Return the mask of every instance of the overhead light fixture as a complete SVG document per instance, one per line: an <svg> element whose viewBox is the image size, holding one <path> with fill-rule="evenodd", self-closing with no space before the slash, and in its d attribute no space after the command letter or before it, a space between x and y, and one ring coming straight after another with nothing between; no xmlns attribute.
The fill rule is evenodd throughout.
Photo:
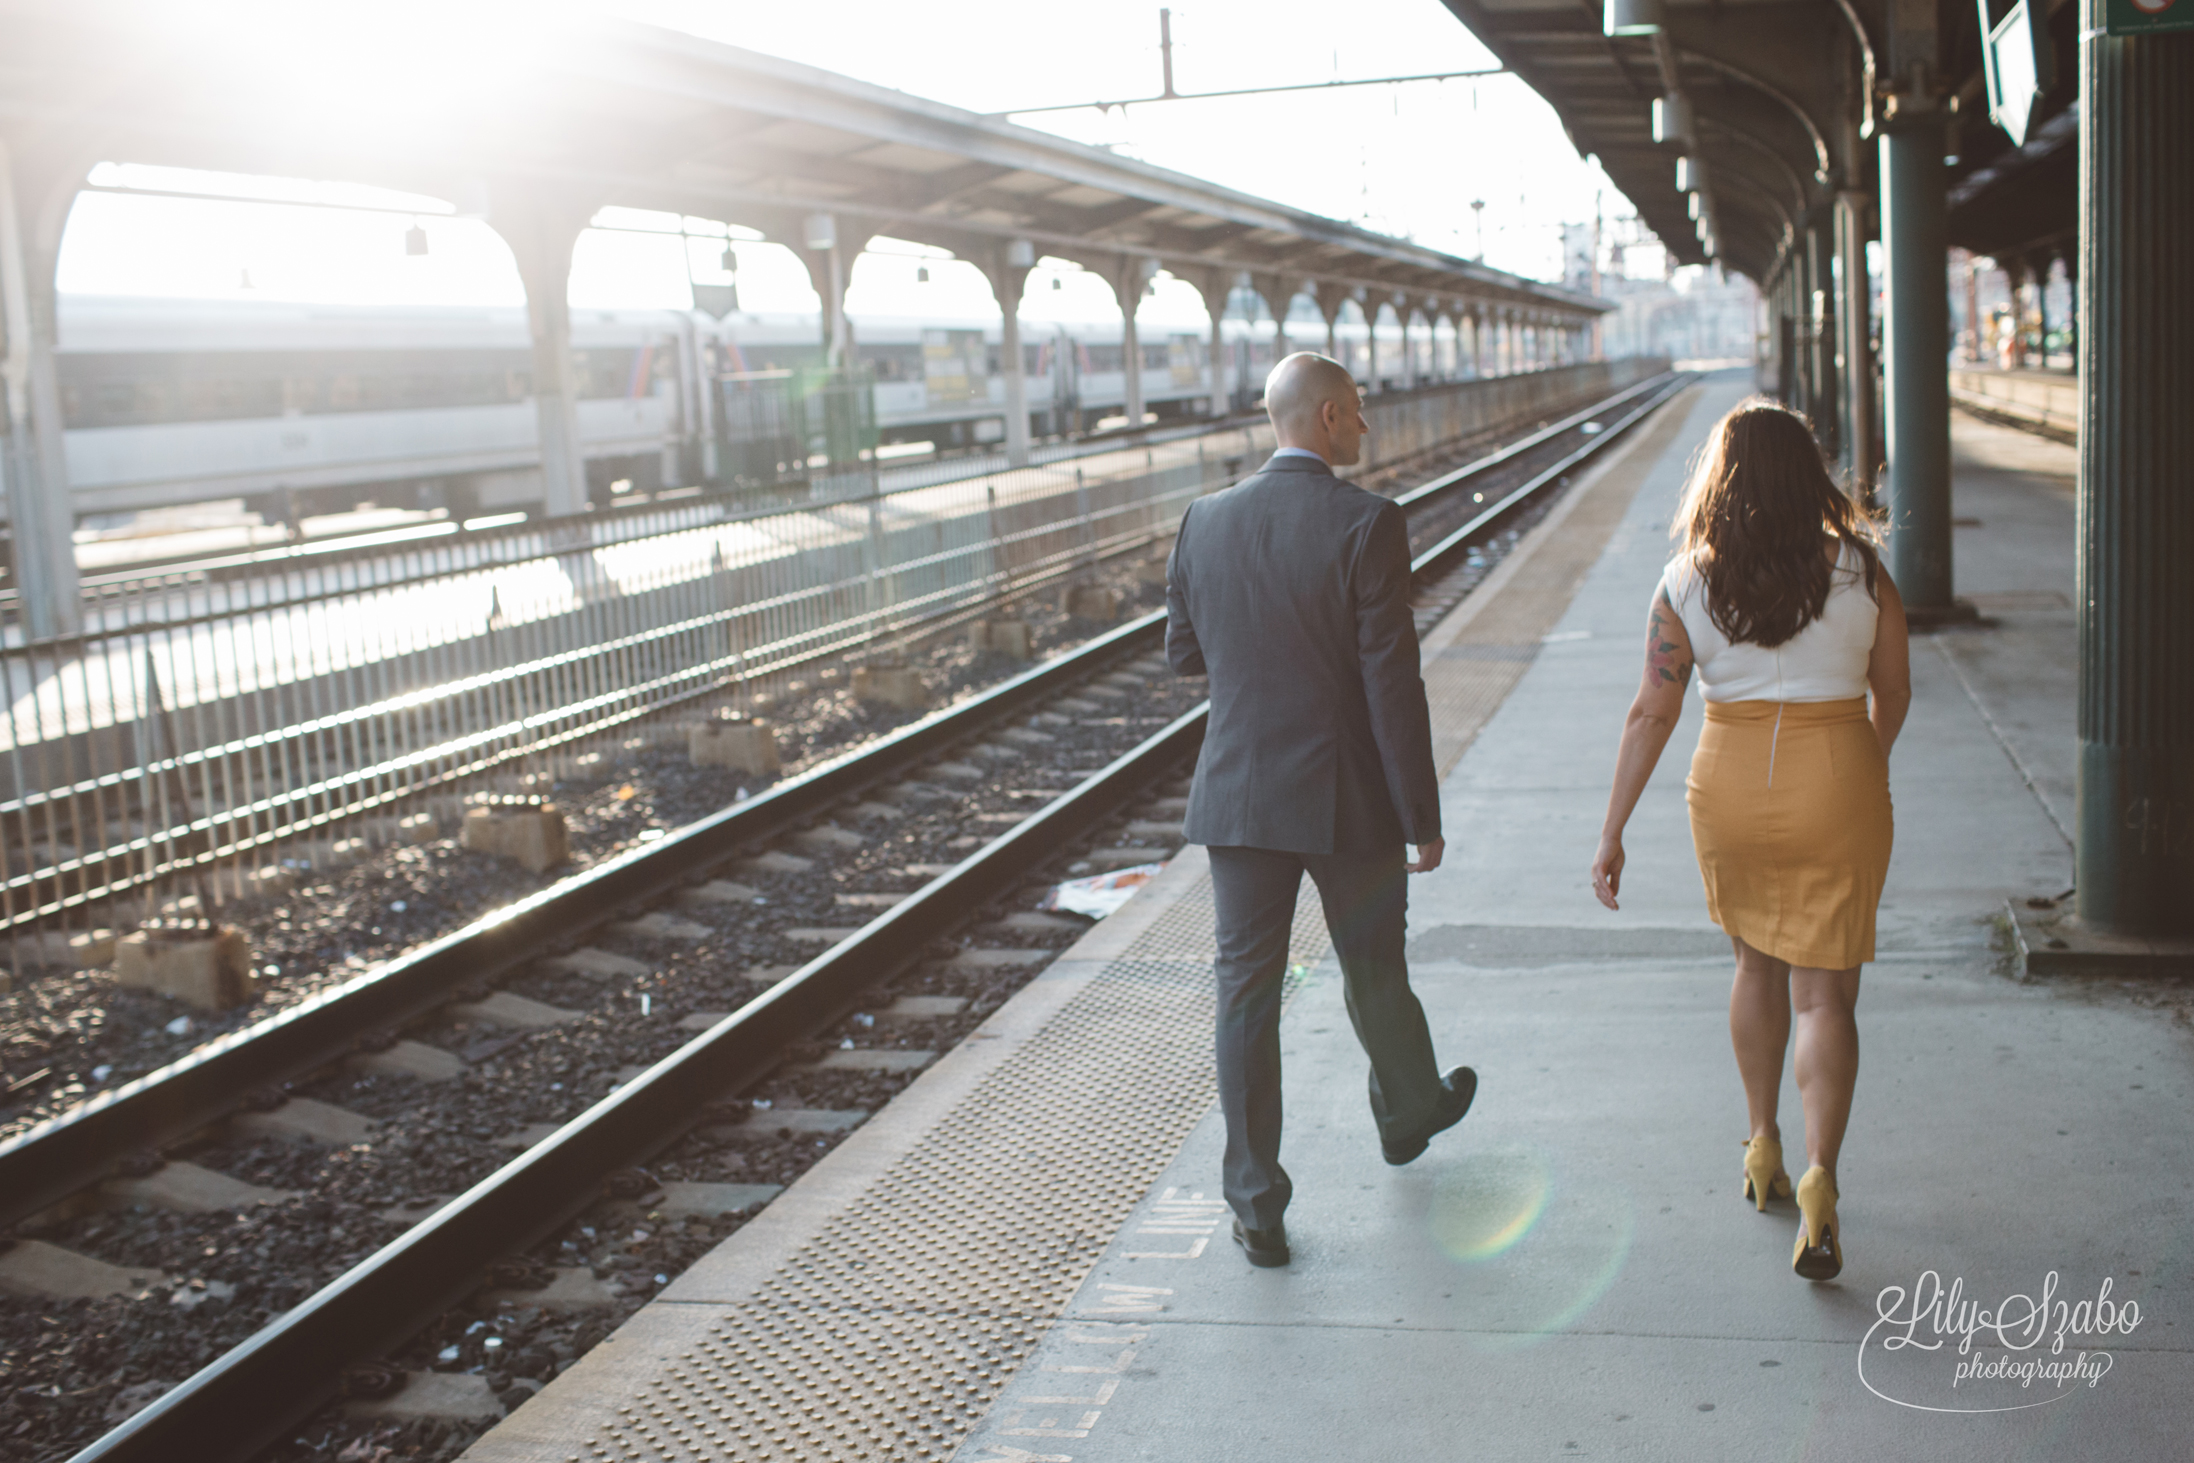
<svg viewBox="0 0 2194 1463"><path fill-rule="evenodd" d="M1676 187L1678 191L1692 193L1703 191L1705 184L1705 169L1701 159L1687 155L1677 159L1676 172Z"/></svg>
<svg viewBox="0 0 2194 1463"><path fill-rule="evenodd" d="M1060 276L1054 275L1051 281L1051 286L1054 291L1058 291L1063 289L1063 280Z"/></svg>
<svg viewBox="0 0 2194 1463"><path fill-rule="evenodd" d="M736 274L737 270L737 258L735 248L728 244L723 250L720 263L723 272Z"/></svg>
<svg viewBox="0 0 2194 1463"><path fill-rule="evenodd" d="M1009 267L1024 268L1034 267L1035 256L1032 242L1026 239L1013 239L1006 245L1005 260Z"/></svg>
<svg viewBox="0 0 2194 1463"><path fill-rule="evenodd" d="M1693 112L1688 98L1679 92L1672 91L1653 99L1651 109L1653 141L1658 144L1689 144L1693 137Z"/></svg>
<svg viewBox="0 0 2194 1463"><path fill-rule="evenodd" d="M1687 195L1689 217L1698 221L1702 216L1702 195L1694 192Z"/></svg>
<svg viewBox="0 0 2194 1463"><path fill-rule="evenodd" d="M916 281L919 283L928 283L930 279L930 273L927 265L918 266L916 274Z"/></svg>
<svg viewBox="0 0 2194 1463"><path fill-rule="evenodd" d="M1607 36L1648 36L1660 33L1666 25L1666 10L1664 0L1604 0L1603 33Z"/></svg>
<svg viewBox="0 0 2194 1463"><path fill-rule="evenodd" d="M818 213L807 216L803 222L803 240L806 248L812 251L826 251L836 247L835 218L827 213Z"/></svg>
<svg viewBox="0 0 2194 1463"><path fill-rule="evenodd" d="M429 252L429 239L422 225L415 223L405 232L405 254L412 257L426 256Z"/></svg>

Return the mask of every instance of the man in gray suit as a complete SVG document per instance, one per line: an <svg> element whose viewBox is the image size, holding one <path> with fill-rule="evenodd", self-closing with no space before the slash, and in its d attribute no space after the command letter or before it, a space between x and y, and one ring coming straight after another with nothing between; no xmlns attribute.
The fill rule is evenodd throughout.
<svg viewBox="0 0 2194 1463"><path fill-rule="evenodd" d="M1477 1078L1467 1066L1440 1075L1423 1011L1408 982L1404 948L1406 874L1437 868L1444 850L1427 709L1411 606L1410 554L1400 506L1336 478L1329 467L1356 463L1365 426L1357 386L1338 362L1305 352L1285 357L1266 380L1266 404L1280 446L1264 468L1235 486L1197 500L1184 516L1168 567L1168 659L1178 674L1210 676L1210 717L1189 800L1185 838L1208 846L1216 911L1217 1061L1225 1126L1224 1193L1235 1215L1234 1236L1254 1265L1286 1265L1289 1255L1282 1215L1293 1190L1279 1159L1282 1120L1279 1011L1292 917L1303 872L1315 881L1344 979L1348 1013L1370 1061L1370 1105L1387 1163L1407 1164L1469 1108Z"/></svg>

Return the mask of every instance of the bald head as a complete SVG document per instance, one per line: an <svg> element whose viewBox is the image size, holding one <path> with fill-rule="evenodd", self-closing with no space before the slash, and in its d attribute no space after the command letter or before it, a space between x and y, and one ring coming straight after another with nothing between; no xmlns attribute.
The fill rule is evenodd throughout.
<svg viewBox="0 0 2194 1463"><path fill-rule="evenodd" d="M1353 464L1359 458L1360 440L1366 429L1360 414L1361 399L1351 374L1339 363L1318 353L1300 352L1285 356L1268 375L1265 387L1265 405L1280 445L1310 449L1335 466Z"/></svg>

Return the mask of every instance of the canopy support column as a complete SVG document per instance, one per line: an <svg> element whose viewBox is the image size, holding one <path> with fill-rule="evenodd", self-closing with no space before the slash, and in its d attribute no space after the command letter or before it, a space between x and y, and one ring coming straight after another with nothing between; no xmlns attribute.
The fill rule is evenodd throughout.
<svg viewBox="0 0 2194 1463"><path fill-rule="evenodd" d="M1883 133L1880 144L1885 315L1888 555L1892 575L1907 606L1916 618L1943 617L1953 611L1950 460L1947 369L1948 331L1946 216L1942 124L1934 119Z"/></svg>
<svg viewBox="0 0 2194 1463"><path fill-rule="evenodd" d="M1031 242L1017 238L998 247L993 258L980 262L1001 311L1001 374L1004 386L1005 446L1009 467L1026 466L1030 460L1031 440L1025 365L1018 314L1027 278L1036 260Z"/></svg>
<svg viewBox="0 0 2194 1463"><path fill-rule="evenodd" d="M573 248L595 210L589 205L527 192L498 196L490 221L512 250L526 292L533 361L532 379L545 512L554 518L586 511L589 499L577 410L579 390L573 359L568 291Z"/></svg>
<svg viewBox="0 0 2194 1463"><path fill-rule="evenodd" d="M64 424L56 365L57 325L55 274L61 226L81 175L64 167L38 169L0 138L0 337L6 352L0 359L0 433L5 433L0 472L6 488L14 574L23 607L24 630L32 640L74 635L82 631L80 587L73 536L74 518L64 445Z"/></svg>
<svg viewBox="0 0 2194 1463"><path fill-rule="evenodd" d="M1865 245L1866 197L1848 189L1836 194L1834 220L1835 235L1842 281L1838 313L1843 364L1844 434L1844 460L1852 488L1863 503L1872 493L1874 467L1874 372L1871 344L1871 293Z"/></svg>
<svg viewBox="0 0 2194 1463"><path fill-rule="evenodd" d="M2194 454L2194 290L2185 244L2194 228L2194 35L2106 36L2105 0L2083 0L2080 89L2078 362L2082 402L2078 499L2080 681L2076 877L2079 920L2103 932L2156 939L2194 935L2194 573L2194 497L2186 476Z"/></svg>

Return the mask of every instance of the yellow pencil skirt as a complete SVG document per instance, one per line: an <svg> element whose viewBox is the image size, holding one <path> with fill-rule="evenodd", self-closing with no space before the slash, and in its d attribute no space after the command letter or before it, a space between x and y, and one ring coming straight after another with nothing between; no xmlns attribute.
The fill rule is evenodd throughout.
<svg viewBox="0 0 2194 1463"><path fill-rule="evenodd" d="M1851 968L1875 958L1876 913L1892 848L1893 820L1886 764L1862 698L1820 703L1706 702L1706 719L1686 784L1691 826L1710 916L1721 928L1761 952L1794 965L1834 969Z"/></svg>

